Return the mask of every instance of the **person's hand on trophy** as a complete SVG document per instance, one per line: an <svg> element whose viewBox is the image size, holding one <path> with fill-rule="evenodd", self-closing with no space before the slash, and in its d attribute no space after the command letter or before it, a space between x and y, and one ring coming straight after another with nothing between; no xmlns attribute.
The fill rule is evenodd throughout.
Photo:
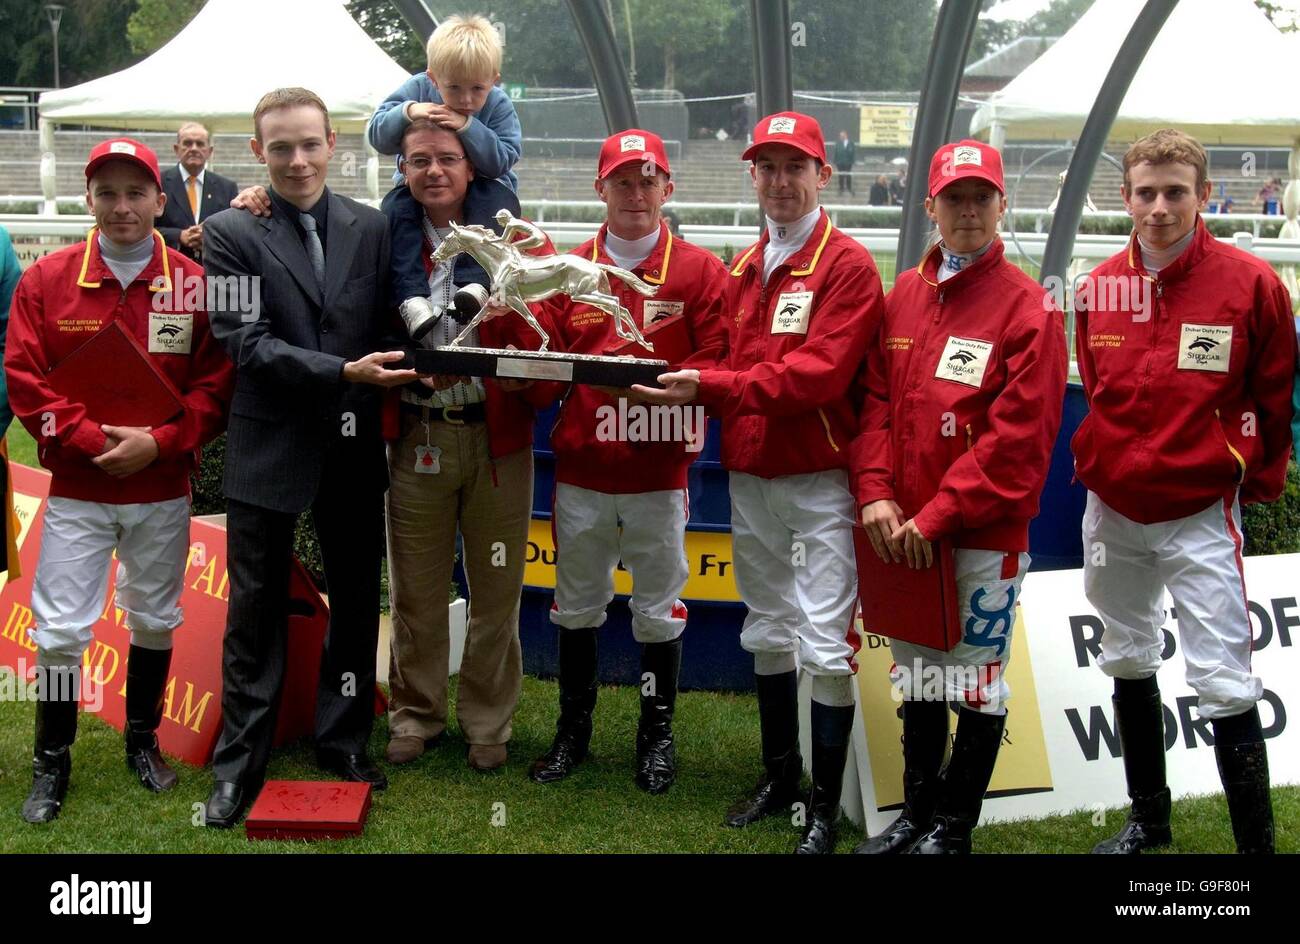
<svg viewBox="0 0 1300 944"><path fill-rule="evenodd" d="M471 382L470 378L466 376L436 374L428 376L421 376L419 379L420 383L432 390L439 391L449 388L459 383L469 384Z"/></svg>
<svg viewBox="0 0 1300 944"><path fill-rule="evenodd" d="M365 383L383 387L393 387L408 383L418 379L424 380L415 370L390 368L386 365L403 361L407 355L404 351L373 352L357 360L345 363L342 372L342 380L353 383Z"/></svg>
<svg viewBox="0 0 1300 944"><path fill-rule="evenodd" d="M657 389L638 384L632 386L630 392L642 402L664 405L683 405L692 402L698 395L700 372L694 369L686 369L658 375L657 381L664 385L664 389Z"/></svg>

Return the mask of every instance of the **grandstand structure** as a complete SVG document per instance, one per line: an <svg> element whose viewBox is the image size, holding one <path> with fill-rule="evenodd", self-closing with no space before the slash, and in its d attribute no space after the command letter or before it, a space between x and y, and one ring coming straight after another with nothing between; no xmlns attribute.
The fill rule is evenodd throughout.
<svg viewBox="0 0 1300 944"><path fill-rule="evenodd" d="M559 139L525 138L525 152L517 168L523 200L593 200L594 155L602 138L599 112L591 105L589 137L575 133ZM677 140L679 146L669 156L673 163L677 201L727 204L755 202L749 177L740 157L745 142L733 140ZM1285 148L1255 148L1254 176L1241 175L1242 148L1211 148L1211 174L1216 178L1215 199L1232 198L1236 213L1262 213L1259 190L1272 177L1287 179ZM1018 210L1046 208L1057 193L1059 174L1067 168L1071 153L1054 145L1008 145L1004 156L1009 188L1015 187ZM41 191L39 137L37 131L0 131L0 212L14 212L18 207L1 206L14 196L34 203ZM58 196L77 201L84 193L83 163L89 150L107 132L61 129L55 136ZM329 185L338 192L356 198L366 198L365 150L360 134L340 134ZM217 133L212 168L244 185L266 182L265 171L253 158L245 135ZM869 185L877 175L895 176L899 169L892 161L898 150L865 148L856 167L855 195L835 194L833 203L866 205ZM1119 171L1104 160L1095 172L1090 194L1098 210L1122 210ZM165 163L175 136L164 132L138 132L135 136L155 149ZM386 190L391 164L381 163L381 190ZM1120 156L1128 142L1112 142L1108 152ZM1021 179L1021 172L1033 164L1029 174Z"/></svg>

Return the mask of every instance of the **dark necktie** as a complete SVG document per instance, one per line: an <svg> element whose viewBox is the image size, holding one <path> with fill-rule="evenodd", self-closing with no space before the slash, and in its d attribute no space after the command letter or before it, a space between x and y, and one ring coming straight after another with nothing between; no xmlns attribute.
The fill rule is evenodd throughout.
<svg viewBox="0 0 1300 944"><path fill-rule="evenodd" d="M317 229L316 219L309 213L304 213L299 214L299 220L305 231L305 245L314 276L322 295L324 294L325 282L324 253Z"/></svg>

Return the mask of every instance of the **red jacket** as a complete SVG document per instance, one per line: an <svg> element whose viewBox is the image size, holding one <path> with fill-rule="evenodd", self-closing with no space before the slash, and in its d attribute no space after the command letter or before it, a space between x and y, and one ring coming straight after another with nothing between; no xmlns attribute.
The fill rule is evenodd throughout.
<svg viewBox="0 0 1300 944"><path fill-rule="evenodd" d="M886 313L878 341L866 359L867 394L852 452L855 492L860 505L883 499L894 499L928 539L950 538L957 547L1010 551L1027 550L1029 521L1036 516L1060 422L1068 368L1063 317L1043 288L1006 259L1000 238L975 263L938 285L941 250L936 245L916 269L903 273L886 299Z"/></svg>
<svg viewBox="0 0 1300 944"><path fill-rule="evenodd" d="M602 416L618 409L618 400L586 384L569 385L550 440L556 456L556 479L560 482L607 493L623 494L687 488L687 469L699 453L687 451L685 442L599 440L597 432ZM656 317L683 314L694 353L675 368L714 364L725 344L721 293L727 270L713 253L673 237L662 221L657 247L633 272L659 289L649 300L616 278L609 278L611 289L644 332ZM601 311L559 295L546 308L556 350L589 354L603 353L620 342L612 320ZM605 225L596 236L572 252L604 264L615 264L604 249Z"/></svg>
<svg viewBox="0 0 1300 944"><path fill-rule="evenodd" d="M232 363L210 332L201 289L203 270L193 261L166 246L156 230L154 258L124 290L100 255L95 228L85 241L42 257L25 272L13 296L5 358L10 400L15 414L37 441L41 463L52 472L50 495L111 504L156 502L189 495L189 474L197 465L200 447L222 432L235 378ZM188 314L192 319L190 354L150 353L151 361L182 393L185 409L180 417L151 431L160 448L157 460L125 479L115 479L90 462L104 450L106 438L99 425L111 419L89 415L85 405L59 397L45 381L45 374L110 321L119 320L148 350L150 337L150 316L153 311Z"/></svg>
<svg viewBox="0 0 1300 944"><path fill-rule="evenodd" d="M849 467L849 446L856 433L860 390L854 382L870 340L875 336L884 311L882 285L874 262L868 250L833 226L823 210L807 242L763 283L762 261L769 234L737 258L724 291L724 319L728 331L727 348L716 369L701 369L699 400L723 418L722 459L726 468L767 478Z"/></svg>
<svg viewBox="0 0 1300 944"><path fill-rule="evenodd" d="M1098 265L1078 292L1076 342L1079 370L1091 409L1072 440L1078 479L1113 509L1140 523L1168 521L1198 513L1239 488L1242 503L1274 501L1282 492L1290 450L1291 389L1296 360L1296 341L1288 293L1268 263L1213 238L1198 218L1196 234L1182 255L1153 278L1145 271L1135 235L1126 250Z"/></svg>

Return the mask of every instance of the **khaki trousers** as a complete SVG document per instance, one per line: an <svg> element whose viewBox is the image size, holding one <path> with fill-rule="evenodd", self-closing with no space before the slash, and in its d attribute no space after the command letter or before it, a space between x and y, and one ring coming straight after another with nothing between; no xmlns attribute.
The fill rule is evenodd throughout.
<svg viewBox="0 0 1300 944"><path fill-rule="evenodd" d="M390 669L390 737L434 738L446 728L450 646L448 605L457 530L461 533L469 596L467 637L459 675L456 717L468 743L493 746L510 740L512 716L521 690L522 664L519 637L519 610L532 498L532 452L526 448L491 462L485 423L456 424L434 419L427 424L427 443L439 450L437 474L416 473L416 447L426 444L426 427L417 416L403 412L401 441L389 445L390 488L387 497L390 598L393 627Z"/></svg>

